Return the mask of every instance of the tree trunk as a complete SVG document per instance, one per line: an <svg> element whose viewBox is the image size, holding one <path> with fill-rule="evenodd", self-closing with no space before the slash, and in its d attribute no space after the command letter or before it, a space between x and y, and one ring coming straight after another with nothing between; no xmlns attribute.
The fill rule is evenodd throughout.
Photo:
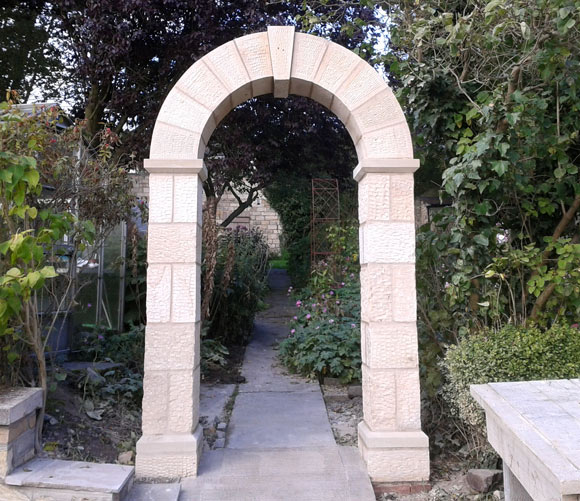
<svg viewBox="0 0 580 501"><path fill-rule="evenodd" d="M202 324L209 318L210 308L213 292L215 271L217 262L218 240L218 228L216 224L218 199L214 194L207 195L203 210L203 214L202 237L204 245L204 262L203 297L201 309L201 318Z"/></svg>

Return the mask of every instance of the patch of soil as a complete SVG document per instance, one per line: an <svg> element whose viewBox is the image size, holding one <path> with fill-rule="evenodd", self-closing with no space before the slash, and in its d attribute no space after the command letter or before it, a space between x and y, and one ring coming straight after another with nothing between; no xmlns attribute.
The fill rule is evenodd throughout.
<svg viewBox="0 0 580 501"><path fill-rule="evenodd" d="M141 411L129 409L121 402L117 404L111 401L99 402L83 396L79 389L65 381L60 383L55 390L49 393L42 440L43 450L39 456L62 459L97 462L116 462L119 454L125 451L134 450L136 441L141 433ZM87 412L95 416L91 418ZM100 416L100 420L93 418Z"/></svg>
<svg viewBox="0 0 580 501"><path fill-rule="evenodd" d="M357 396L349 399L347 386L322 385L321 386L329 420L337 445L357 446L358 442L357 425L363 419L362 398Z"/></svg>
<svg viewBox="0 0 580 501"><path fill-rule="evenodd" d="M486 494L478 494L473 492L467 484L465 480L468 469L474 466L462 461L458 456L441 454L431 460L431 482L433 487L430 492L409 495L389 494L378 495L376 501L498 501L503 499L503 491L496 491ZM357 446L357 425L363 419L362 398L357 396L349 398L348 387L334 384L325 384L321 386L330 423L334 434L335 440L338 445Z"/></svg>
<svg viewBox="0 0 580 501"><path fill-rule="evenodd" d="M245 378L239 374L240 372L244 357L246 346L235 345L228 347L229 354L227 357L227 362L225 366L220 366L216 364L209 364L203 368L201 378L204 383L211 384L236 384L245 382Z"/></svg>

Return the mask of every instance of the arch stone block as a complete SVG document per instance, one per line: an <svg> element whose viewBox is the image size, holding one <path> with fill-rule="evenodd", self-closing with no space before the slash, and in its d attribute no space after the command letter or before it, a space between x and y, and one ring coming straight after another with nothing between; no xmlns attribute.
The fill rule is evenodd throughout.
<svg viewBox="0 0 580 501"><path fill-rule="evenodd" d="M416 315L413 174L420 164L413 157L411 136L402 111L389 86L373 68L352 52L325 39L294 32L294 28L277 26L262 32L235 39L210 52L190 67L174 86L162 106L154 128L149 159L144 163L151 176L150 191L149 265L147 279L147 316L143 413L143 435L137 445L136 472L138 477L167 480L196 475L201 451L201 428L198 423L199 397L202 184L208 175L203 165L204 150L216 125L237 105L260 94L273 93L275 97L285 97L290 93L312 98L330 109L345 125L355 145L359 163L353 174L359 185L361 288L361 338L364 421L359 424L359 447L373 482L427 481L429 477L428 439L421 430Z"/></svg>

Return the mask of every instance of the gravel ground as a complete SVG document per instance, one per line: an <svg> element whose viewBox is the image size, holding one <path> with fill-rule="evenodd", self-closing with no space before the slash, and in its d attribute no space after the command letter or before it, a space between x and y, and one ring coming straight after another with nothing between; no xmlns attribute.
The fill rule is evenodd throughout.
<svg viewBox="0 0 580 501"><path fill-rule="evenodd" d="M461 464L443 464L440 459L437 467L433 467L432 483L433 487L430 492L410 495L382 494L377 497L377 501L499 501L504 499L502 490L487 494L476 494L470 489L465 480L466 472ZM357 446L357 425L363 419L362 398L358 396L353 396L349 397L348 387L334 383L321 385L329 419L337 445ZM447 473L439 473L443 471Z"/></svg>

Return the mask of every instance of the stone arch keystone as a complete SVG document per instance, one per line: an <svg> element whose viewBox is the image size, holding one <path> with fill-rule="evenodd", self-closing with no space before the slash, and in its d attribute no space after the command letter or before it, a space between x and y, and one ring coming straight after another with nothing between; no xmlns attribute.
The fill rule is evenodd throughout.
<svg viewBox="0 0 580 501"><path fill-rule="evenodd" d="M201 223L202 183L207 175L203 162L204 150L215 127L234 107L253 97L271 93L280 99L292 94L309 97L333 111L348 129L356 148L359 162L353 173L359 185L359 205L361 280L361 335L364 419L359 426L359 447L373 482L427 481L429 477L428 437L421 431L416 311L413 173L420 164L413 157L411 137L403 112L390 88L373 68L349 50L322 38L295 32L293 27L269 27L267 31L244 36L218 47L191 66L170 91L158 115L145 168L150 174L150 214L148 240L147 315L142 437L137 444L136 467L137 477L164 480L196 475L201 454L202 432L198 423L199 409Z"/></svg>

